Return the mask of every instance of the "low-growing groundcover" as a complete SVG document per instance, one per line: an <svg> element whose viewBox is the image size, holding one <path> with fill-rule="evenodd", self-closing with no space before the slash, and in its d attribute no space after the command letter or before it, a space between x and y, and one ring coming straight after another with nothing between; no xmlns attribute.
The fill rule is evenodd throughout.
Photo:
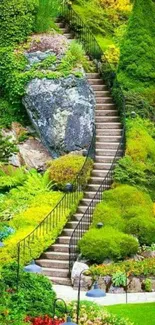
<svg viewBox="0 0 155 325"><path fill-rule="evenodd" d="M106 310L114 315L115 315L127 318L136 325L154 325L155 323L155 303L149 303L141 304L143 303L139 304L134 304L122 305L108 306L107 305Z"/></svg>

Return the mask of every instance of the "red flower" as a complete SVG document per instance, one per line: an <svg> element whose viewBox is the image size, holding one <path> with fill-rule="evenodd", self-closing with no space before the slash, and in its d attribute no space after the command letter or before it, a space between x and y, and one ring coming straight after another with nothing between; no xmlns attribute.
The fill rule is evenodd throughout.
<svg viewBox="0 0 155 325"><path fill-rule="evenodd" d="M38 317L31 317L27 316L25 320L26 322L31 321L33 325L58 325L62 324L65 320L61 319L55 319L48 317L50 316Z"/></svg>

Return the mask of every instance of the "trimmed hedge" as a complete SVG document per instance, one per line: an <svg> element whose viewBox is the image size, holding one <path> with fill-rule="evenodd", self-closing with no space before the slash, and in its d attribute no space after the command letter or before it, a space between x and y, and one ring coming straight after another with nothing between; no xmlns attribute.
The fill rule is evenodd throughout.
<svg viewBox="0 0 155 325"><path fill-rule="evenodd" d="M88 259L92 262L102 263L106 258L111 258L117 260L125 258L125 257L133 255L133 254L137 253L138 249L138 241L132 236L123 233L111 227L103 227L105 228L98 229L94 228L89 230L83 237L80 241L79 244L80 249L83 256Z"/></svg>
<svg viewBox="0 0 155 325"><path fill-rule="evenodd" d="M1 0L0 3L0 45L1 47L6 46L13 45L11 44L22 42L26 39L29 34L31 34L34 29L35 23L35 18L38 6L38 0Z"/></svg>

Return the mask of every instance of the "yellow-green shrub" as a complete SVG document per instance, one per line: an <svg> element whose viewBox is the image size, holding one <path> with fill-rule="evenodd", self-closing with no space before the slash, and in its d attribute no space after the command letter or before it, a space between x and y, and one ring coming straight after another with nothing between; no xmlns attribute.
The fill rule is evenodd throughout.
<svg viewBox="0 0 155 325"><path fill-rule="evenodd" d="M13 260L17 260L17 244L34 230L37 225L46 217L47 213L51 211L52 207L47 205L43 206L40 200L40 206L28 208L25 212L17 215L11 222L12 226L16 228L16 233L4 241L5 245L1 251L0 256L0 264L2 265ZM71 215L76 211L79 200L81 200L83 194L79 193L76 197L76 201L75 199L73 203L71 199L71 194L68 194L68 201L70 203L67 209L63 208L62 211L60 220L58 220L57 225L53 229L48 226L48 231L41 232L35 233L35 236L30 236L28 240L27 239L24 244L23 241L21 244L20 258L21 258L20 262L24 264L28 262L34 258L38 258L44 250L48 248L52 244L53 244L56 239L61 232L64 226ZM25 250L23 250L24 245L25 245ZM47 229L45 226L43 230ZM56 200L54 205L56 205Z"/></svg>
<svg viewBox="0 0 155 325"><path fill-rule="evenodd" d="M50 174L51 180L55 183L56 183L59 188L64 188L67 182L68 183L73 183L78 173L79 173L83 166L85 162L86 157L85 159L83 156L78 155L74 155L68 154L70 155L65 155L57 159L53 160L50 164ZM81 185L85 185L89 179L93 164L93 162L89 157L88 159L83 170L81 174L80 173L79 181Z"/></svg>

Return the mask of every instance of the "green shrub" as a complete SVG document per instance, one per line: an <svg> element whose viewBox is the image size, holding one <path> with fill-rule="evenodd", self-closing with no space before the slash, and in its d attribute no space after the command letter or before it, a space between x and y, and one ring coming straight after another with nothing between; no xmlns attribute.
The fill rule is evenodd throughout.
<svg viewBox="0 0 155 325"><path fill-rule="evenodd" d="M13 154L14 153L18 151L16 145L15 147L15 143L10 141L10 137L6 136L8 137L3 136L1 132L1 128L0 131L0 163L8 163L9 159Z"/></svg>
<svg viewBox="0 0 155 325"><path fill-rule="evenodd" d="M129 119L127 122L127 135L126 152L125 156L119 161L115 169L114 178L117 183L124 183L136 186L146 191L150 194L153 201L155 197L155 190L154 192L155 184L155 151L154 128L154 124L149 122L148 120L144 120L138 117L134 119Z"/></svg>
<svg viewBox="0 0 155 325"><path fill-rule="evenodd" d="M103 201L101 203L97 204L96 208L95 208L93 216L93 220L92 227L95 228L99 222L103 223L103 225L107 226L107 225L122 231L124 230L125 226L124 220L122 219L120 211L117 207L110 206L110 204Z"/></svg>
<svg viewBox="0 0 155 325"><path fill-rule="evenodd" d="M139 213L141 213L145 212L146 214L146 218L154 216L153 215L153 203L150 198L149 195L141 191L134 187L127 185L121 185L111 190L107 191L103 193L103 201L108 204L112 207L119 210L122 217L122 218L126 219L139 215Z"/></svg>
<svg viewBox="0 0 155 325"><path fill-rule="evenodd" d="M155 218L149 218L151 219L146 218L145 213L144 215L134 218L131 219L127 222L126 227L126 231L127 233L135 235L138 238L141 245L146 244L146 245L150 245L155 242Z"/></svg>
<svg viewBox="0 0 155 325"><path fill-rule="evenodd" d="M107 258L111 258L116 260L126 258L124 257L130 256L138 251L138 244L137 240L133 237L129 235L127 235L113 228L109 227L105 227L101 229L91 229L85 234L81 240L80 239L79 245L81 252L84 257L89 259L92 262L101 263Z"/></svg>
<svg viewBox="0 0 155 325"><path fill-rule="evenodd" d="M13 122L17 121L23 123L25 120L26 122L27 117L24 111L23 109L22 111L22 107L16 107L16 105L11 105L6 99L2 98L0 98L0 129L1 127L6 128L10 128L12 123Z"/></svg>
<svg viewBox="0 0 155 325"><path fill-rule="evenodd" d="M1 266L8 262L15 261L17 260L17 243L29 235L42 220L44 220L47 215L57 204L63 196L63 194L58 192L50 192L47 197L44 191L33 205L31 200L31 206L25 210L25 211L14 216L14 218L10 221L10 225L12 225L16 231L15 233L4 241L5 246L3 248L0 255ZM32 235L25 243L25 250L21 249L20 260L21 264L24 264L28 262L33 258L38 258L41 254L44 251L51 245L53 244L67 222L71 215L75 213L79 202L82 198L82 193L78 193L74 202L71 194L68 194L68 205L66 208L61 206L61 218L57 221L57 225L53 228L52 219L49 220L51 225L46 231L36 232L35 236ZM44 196L46 196L45 202L44 200ZM53 205L49 205L52 201ZM55 213L54 216L55 219Z"/></svg>
<svg viewBox="0 0 155 325"><path fill-rule="evenodd" d="M11 165L6 165L8 166L1 165L0 170L0 190L4 192L4 191L8 191L10 189L19 185L23 185L27 177L27 174L25 168L21 167L20 168L16 168Z"/></svg>
<svg viewBox="0 0 155 325"><path fill-rule="evenodd" d="M53 309L54 300L56 297L55 293L52 288L52 285L48 278L40 274L37 274L25 272L20 268L20 273L19 292L14 291L17 286L17 265L15 263L6 265L2 268L1 275L1 282L3 282L3 286L8 290L13 290L13 292L10 296L9 306L8 307L10 315L17 307L18 313L32 316L47 315L45 314L52 315ZM0 298L2 305L4 304L5 292Z"/></svg>
<svg viewBox="0 0 155 325"><path fill-rule="evenodd" d="M17 42L23 42L29 34L31 34L34 29L35 21L35 17L38 5L38 0L1 0L0 5L0 32L1 30L0 37L0 46L7 46L13 44Z"/></svg>
<svg viewBox="0 0 155 325"><path fill-rule="evenodd" d="M148 278L144 280L143 283L144 290L147 292L152 292L152 283L151 279Z"/></svg>
<svg viewBox="0 0 155 325"><path fill-rule="evenodd" d="M41 33L49 31L51 28L52 27L54 26L53 21L58 15L60 8L60 4L61 6L60 0L39 0L39 6L36 17L36 23L35 28L36 32Z"/></svg>
<svg viewBox="0 0 155 325"><path fill-rule="evenodd" d="M126 274L124 272L118 271L117 272L113 274L112 279L112 283L113 281L114 286L126 286L127 280Z"/></svg>
<svg viewBox="0 0 155 325"><path fill-rule="evenodd" d="M145 0L135 0L132 14L129 20L127 31L125 38L122 44L120 61L119 66L119 78L123 85L125 89L135 88L136 89L142 87L144 88L154 83L155 77L155 67L154 63L155 59L155 40L154 27L155 7L152 0L143 1Z"/></svg>
<svg viewBox="0 0 155 325"><path fill-rule="evenodd" d="M57 184L58 188L62 189L65 187L66 183L70 183L73 184L76 177L82 168L85 162L85 158L83 156L77 155L73 155L69 154L61 157L50 162L50 177L53 182ZM88 158L79 180L81 185L85 185L88 181L90 177L91 169L92 171L93 161L89 158Z"/></svg>

